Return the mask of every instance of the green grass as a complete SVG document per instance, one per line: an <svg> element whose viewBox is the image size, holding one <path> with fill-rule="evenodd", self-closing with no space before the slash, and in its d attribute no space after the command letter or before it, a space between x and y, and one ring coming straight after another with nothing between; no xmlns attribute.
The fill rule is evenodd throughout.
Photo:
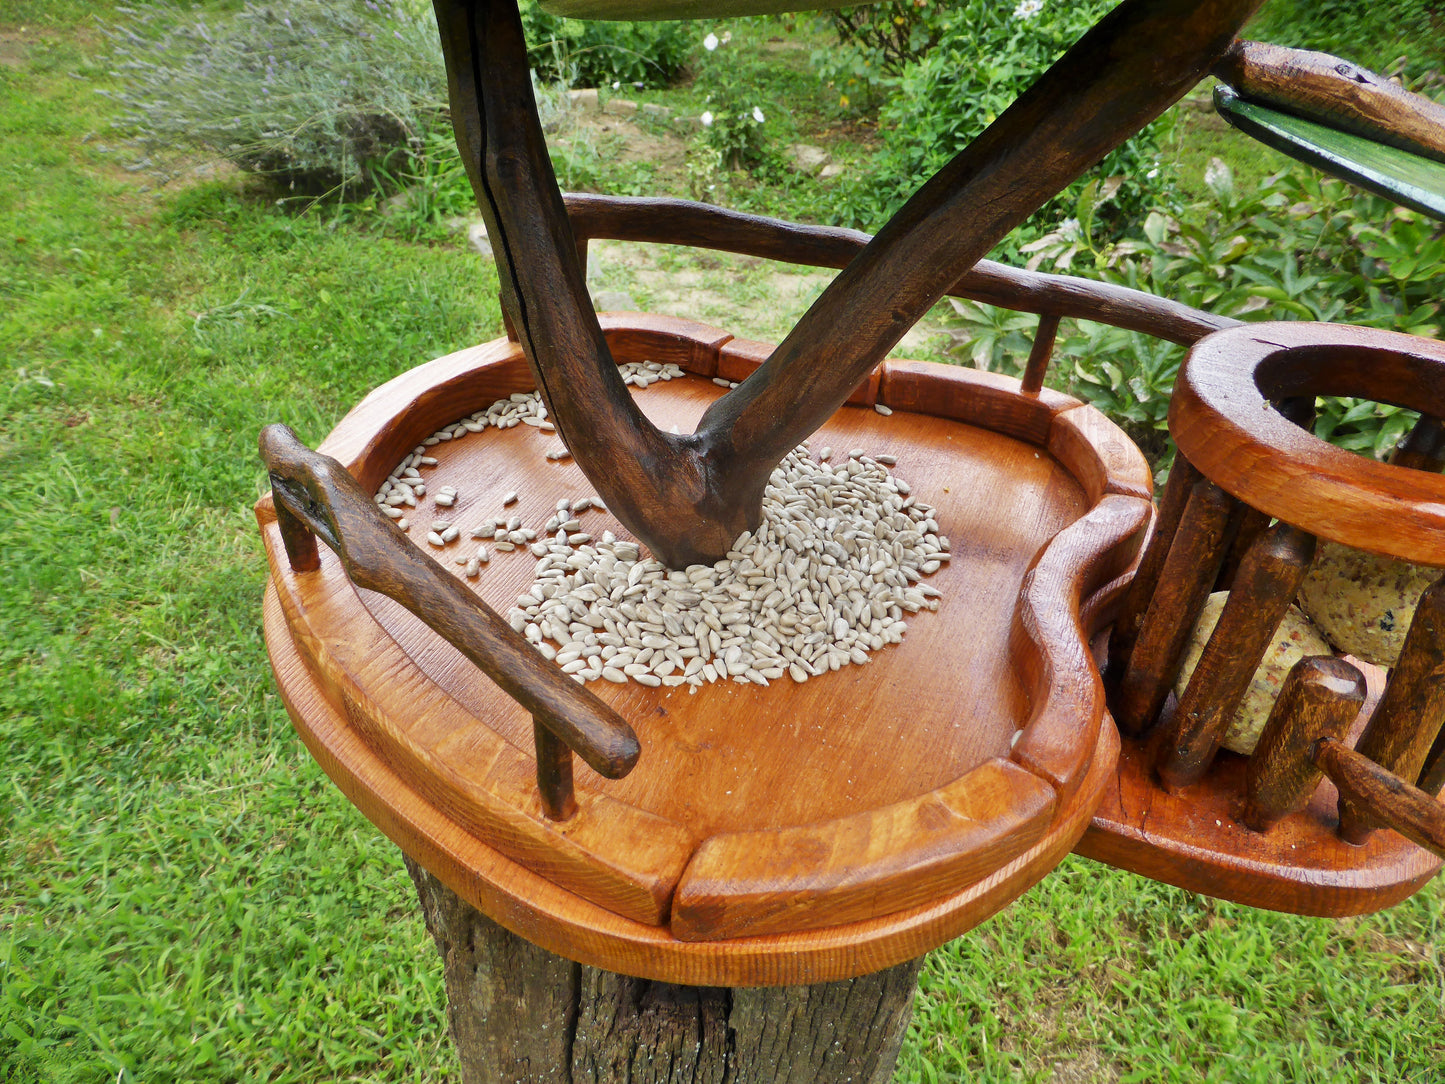
<svg viewBox="0 0 1445 1084"><path fill-rule="evenodd" d="M28 25L22 62L0 66L0 504L0 750L0 1079L7 1082L174 1081L436 1081L454 1078L438 958L423 929L399 855L326 780L294 735L273 688L258 625L265 569L249 507L264 485L253 442L263 424L285 420L314 443L371 387L417 362L500 333L493 271L457 244L412 243L364 215L292 214L235 180L200 180L154 192L102 147L110 141L82 5L31 0L0 15L0 31ZM1445 892L1437 882L1389 914L1336 923L1233 908L1074 859L982 929L931 954L900 1066L900 1080L1433 1080L1445 1059ZM732 282L731 266L694 264L708 289L734 304L741 325L771 332L770 294Z"/></svg>

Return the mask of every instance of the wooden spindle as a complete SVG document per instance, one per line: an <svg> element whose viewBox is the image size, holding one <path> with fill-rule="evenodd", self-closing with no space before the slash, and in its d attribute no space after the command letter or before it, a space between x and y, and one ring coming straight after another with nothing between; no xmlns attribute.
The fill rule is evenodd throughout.
<svg viewBox="0 0 1445 1084"><path fill-rule="evenodd" d="M320 568L319 551L314 533L275 496L273 490L273 499L278 527L289 562L293 571L300 572L314 571Z"/></svg>
<svg viewBox="0 0 1445 1084"><path fill-rule="evenodd" d="M1265 653L1315 553L1314 536L1282 522L1262 535L1243 558L1235 585L1180 702L1169 739L1160 742L1157 773L1167 789L1175 790L1194 783L1207 771Z"/></svg>
<svg viewBox="0 0 1445 1084"><path fill-rule="evenodd" d="M1247 766L1243 822L1255 831L1265 831L1283 817L1304 807L1319 781L1322 772L1312 759L1315 745L1320 738L1342 738L1358 713L1366 695L1364 674L1344 660L1328 656L1313 656L1301 660L1292 667Z"/></svg>
<svg viewBox="0 0 1445 1084"><path fill-rule="evenodd" d="M1202 476L1181 454L1177 453L1162 497L1152 533L1135 575L1122 601L1109 641L1106 682L1110 689L1116 688L1124 674L1178 527L1193 488Z"/></svg>
<svg viewBox="0 0 1445 1084"><path fill-rule="evenodd" d="M533 722L536 756L538 789L544 812L550 820L565 821L574 815L577 809L573 784L572 752L566 743L552 733L541 721L534 717Z"/></svg>
<svg viewBox="0 0 1445 1084"><path fill-rule="evenodd" d="M1423 413L1412 429L1395 448L1388 461L1393 465L1438 473L1445 469L1445 426L1439 418Z"/></svg>
<svg viewBox="0 0 1445 1084"><path fill-rule="evenodd" d="M1391 671L1385 691L1357 745L1359 754L1404 780L1418 780L1445 719L1445 577L1423 591L1395 668ZM1376 824L1367 809L1354 805L1342 792L1340 811L1340 833L1348 842L1361 843Z"/></svg>
<svg viewBox="0 0 1445 1084"><path fill-rule="evenodd" d="M1445 787L1445 728L1442 728L1427 756L1417 783L1420 789L1433 796L1438 796Z"/></svg>
<svg viewBox="0 0 1445 1084"><path fill-rule="evenodd" d="M1052 354L1061 317L1051 313L1045 313L1040 316L1031 350L1021 382L1021 391L1028 395L1037 395L1042 388Z"/></svg>
<svg viewBox="0 0 1445 1084"><path fill-rule="evenodd" d="M1215 484L1203 478L1195 484L1173 540L1113 704L1115 720L1128 734L1141 734L1154 723L1181 666L1183 650L1214 583L1227 547L1238 502Z"/></svg>
<svg viewBox="0 0 1445 1084"><path fill-rule="evenodd" d="M1412 786L1366 756L1332 739L1325 739L1318 742L1314 760L1340 791L1342 805L1348 801L1351 808L1368 812L1373 819L1445 859L1445 805L1420 789Z"/></svg>
<svg viewBox="0 0 1445 1084"><path fill-rule="evenodd" d="M1239 528L1231 543L1215 585L1215 590L1231 590L1245 556L1269 527L1272 521L1272 517L1251 507L1245 506L1242 512Z"/></svg>

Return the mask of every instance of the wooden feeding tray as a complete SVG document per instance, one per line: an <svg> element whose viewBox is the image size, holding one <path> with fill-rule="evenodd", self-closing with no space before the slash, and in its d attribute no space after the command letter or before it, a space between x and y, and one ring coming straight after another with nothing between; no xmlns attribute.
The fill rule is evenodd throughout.
<svg viewBox="0 0 1445 1084"><path fill-rule="evenodd" d="M1445 478L1432 470L1380 463L1329 445L1307 431L1317 394L1363 397L1421 410L1420 441L1435 446L1445 405L1445 346L1428 340L1365 328L1298 323L1239 326L1200 339L1182 366L1169 417L1180 452L1160 509L1158 526L1109 642L1110 705L1124 735L1120 766L1079 849L1082 854L1201 893L1277 910L1334 917L1376 911L1405 899L1439 872L1445 840L1445 810L1437 800L1445 742L1436 738L1445 708L1445 580L1438 581L1420 604L1397 665L1390 673L1357 659L1310 661L1313 705L1291 716L1278 704L1258 748L1248 757L1218 749L1220 737L1313 556L1316 537L1392 558L1445 568ZM1231 597L1201 660L1177 705L1172 692L1183 646L1208 594L1232 574ZM1368 801L1343 818L1334 779L1350 789L1346 804ZM1368 778L1368 795L1355 791Z"/></svg>
<svg viewBox="0 0 1445 1084"><path fill-rule="evenodd" d="M327 548L316 572L291 569L270 494L257 505L273 577L265 602L266 639L286 705L313 754L348 796L391 838L485 914L552 952L619 972L694 985L809 983L862 974L912 958L988 917L1043 876L1073 847L1113 776L1118 742L1087 647L1126 580L1152 516L1149 468L1127 437L1093 409L1052 391L1026 394L1009 378L932 364L886 361L809 443L892 454L915 495L933 505L954 557L927 581L943 593L938 612L914 614L903 642L872 653L870 661L805 681L652 688L596 682L587 686L633 725L642 748L634 771L614 781L580 767L573 818L549 820L536 793L532 718L453 647L391 598L355 587ZM534 384L519 346L504 339L423 365L371 393L322 445L371 494L402 457L436 429ZM427 487L454 486L461 495L451 517L463 525L496 514L511 489L523 522L541 524L559 499L593 492L575 463L544 458L556 437L522 425L436 445ZM689 375L635 392L636 402L660 429L688 432L722 389L711 378L743 379L771 349L683 320L627 314L602 318L608 345L617 361L677 362ZM479 598L503 612L532 584L533 557L523 552L496 555L473 584ZM610 514L589 512L586 529L628 535Z"/></svg>

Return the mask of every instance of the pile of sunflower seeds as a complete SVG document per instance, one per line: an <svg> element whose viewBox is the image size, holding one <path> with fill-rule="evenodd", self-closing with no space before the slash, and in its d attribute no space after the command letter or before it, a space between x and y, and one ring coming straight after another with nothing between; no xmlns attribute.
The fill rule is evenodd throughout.
<svg viewBox="0 0 1445 1084"><path fill-rule="evenodd" d="M938 608L939 592L921 581L949 560L949 541L941 533L933 509L914 498L907 483L889 473L896 459L852 448L835 466L831 447L812 458L805 442L783 459L765 491L762 522L756 532L744 533L720 562L673 571L608 530L595 540L576 517L590 509L606 511L595 497L563 498L540 532L504 515L472 528L470 538L490 540L499 553L527 548L536 559L534 583L506 615L512 626L579 683L597 679L655 687L708 684L726 680L763 685L786 676L799 683L844 666L867 664L871 652L904 638L907 615ZM419 468L435 464L425 446L491 427L545 423L546 413L538 396L518 393L438 433L405 459L375 496L384 513L414 506L426 494ZM634 362L624 367L624 379L639 386L684 375L678 367ZM476 553L455 558L472 579L493 556L484 544ZM457 540L457 526L437 519L427 539L435 547Z"/></svg>

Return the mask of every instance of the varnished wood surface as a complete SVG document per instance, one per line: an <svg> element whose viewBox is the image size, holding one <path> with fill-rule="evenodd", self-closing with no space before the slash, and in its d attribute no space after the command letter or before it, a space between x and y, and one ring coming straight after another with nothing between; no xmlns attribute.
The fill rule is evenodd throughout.
<svg viewBox="0 0 1445 1084"><path fill-rule="evenodd" d="M1261 536L1245 555L1238 576L1181 699L1169 731L1160 741L1157 773L1163 785L1174 790L1198 781L1211 763L1296 592L1316 551L1314 537L1282 522Z"/></svg>
<svg viewBox="0 0 1445 1084"><path fill-rule="evenodd" d="M1232 527L1236 521L1237 502L1207 478L1201 478L1193 487L1140 626L1140 630L1111 701L1111 709L1126 734L1141 735L1152 729L1180 670L1186 645L1214 584L1226 552Z"/></svg>
<svg viewBox="0 0 1445 1084"><path fill-rule="evenodd" d="M1371 913L1405 900L1438 873L1441 861L1393 832L1374 832L1363 847L1354 847L1337 837L1337 791L1325 778L1303 809L1286 815L1267 832L1255 832L1243 823L1247 759L1222 751L1201 782L1170 795L1152 777L1152 752L1144 742L1125 738L1117 770L1076 853L1202 894L1267 909L1321 917ZM1345 741L1355 740L1383 687L1384 675L1378 668L1352 660L1365 674L1371 692Z"/></svg>
<svg viewBox="0 0 1445 1084"><path fill-rule="evenodd" d="M1340 789L1342 801L1357 809L1369 810L1373 818L1438 857L1445 858L1445 806L1430 795L1404 782L1396 775L1367 757L1333 739L1325 738L1316 746L1315 761Z"/></svg>
<svg viewBox="0 0 1445 1084"><path fill-rule="evenodd" d="M579 767L577 816L567 822L569 867L555 876L568 888L644 921L666 921L658 889L696 845L713 835L804 828L824 840L829 820L850 820L882 835L889 818L878 810L929 795L993 758L1010 758L1052 789L1062 781L1067 808L1095 759L1093 723L1103 713L1078 614L1081 600L1125 574L1149 520L1150 505L1132 494L1148 477L1147 465L1122 453L1121 436L1071 399L1023 397L1012 391L1024 418L1040 411L1037 445L930 415L845 408L814 441L898 455L898 471L954 538L953 560L929 582L970 604L915 616L904 644L805 685L649 689L609 685L596 691L638 728L643 757L628 779L605 784ZM530 716L472 673L463 657L408 613L380 596L350 591L331 574L290 576L273 530L273 570L304 657L322 664L318 684L426 799L486 838L505 818L491 807L516 793L496 781L496 764L525 765L533 744ZM422 367L357 408L322 447L371 457L378 447L406 451L434 428L516 389L517 347L493 343L467 357L486 359L477 370L452 357ZM437 444L429 485L454 484L461 494L447 516L462 525L496 515L507 489L526 494L510 511L540 525L559 497L589 492L575 465L542 457L551 436L523 426ZM1034 649L1086 660L1072 670L1020 666L1009 623L1026 569L1051 570L1033 589L1043 611L1061 615ZM876 914L913 905L912 886L881 855L839 894L839 911L815 904L818 915L861 917L845 897L866 898ZM638 403L659 426L688 427L722 389L701 378L676 380L638 392ZM525 864L553 867L535 801L502 829L502 849ZM477 583L483 596L502 608L531 582L532 559L498 554ZM974 847L1003 863L1012 851L961 828L950 852L954 878L981 868L968 854ZM1046 450L1055 424L1065 433L1071 459L1104 497L1093 512L1081 482ZM944 393L927 406L943 415L967 400L956 370L937 366ZM1005 414L1008 383L994 376L977 382L990 414ZM895 385L904 398L920 399L928 367L907 364ZM662 825L647 856L628 853L648 817ZM717 332L677 321L672 341L716 342ZM1075 684L1087 685L1083 714L1061 710ZM878 376L878 397L887 402L894 387L892 362ZM1028 758L1045 730L1048 775ZM593 847L616 816L615 854ZM355 469L374 483L392 464L364 462ZM592 512L587 530L624 529L604 514ZM615 338L644 349L657 327ZM1026 730L1014 753L1010 742L1021 725Z"/></svg>
<svg viewBox="0 0 1445 1084"><path fill-rule="evenodd" d="M1445 576L1423 591L1386 690L1355 748L1359 753L1411 785L1419 779L1428 754L1445 724ZM1342 835L1351 842L1361 842L1374 820L1367 811L1346 800L1340 810Z"/></svg>
<svg viewBox="0 0 1445 1084"><path fill-rule="evenodd" d="M1100 722L1095 755L1074 799L1063 804L1043 839L991 875L945 899L878 919L819 930L715 942L680 942L666 928L632 921L566 891L487 846L408 785L331 704L296 651L273 585L267 591L263 612L268 652L284 703L313 756L344 793L386 835L471 904L508 929L563 957L624 974L690 985L761 986L823 982L869 973L916 957L977 925L1040 880L1077 842L1110 776L1118 750L1117 732L1107 719Z"/></svg>
<svg viewBox="0 0 1445 1084"><path fill-rule="evenodd" d="M1303 806L1318 784L1320 771L1310 758L1316 742L1322 737L1341 738L1358 715L1367 692L1364 675L1343 660L1325 655L1303 658L1290 670L1247 767L1246 798L1242 821L1257 831L1265 831L1283 816Z"/></svg>
<svg viewBox="0 0 1445 1084"><path fill-rule="evenodd" d="M1302 323L1256 324L1217 333L1197 343L1182 366L1170 409L1170 428L1181 451L1209 477L1249 505L1317 535L1371 552L1425 564L1445 565L1445 476L1384 464L1329 445L1286 420L1269 401L1304 395L1355 396L1409 407L1435 416L1445 413L1445 343L1372 329Z"/></svg>

